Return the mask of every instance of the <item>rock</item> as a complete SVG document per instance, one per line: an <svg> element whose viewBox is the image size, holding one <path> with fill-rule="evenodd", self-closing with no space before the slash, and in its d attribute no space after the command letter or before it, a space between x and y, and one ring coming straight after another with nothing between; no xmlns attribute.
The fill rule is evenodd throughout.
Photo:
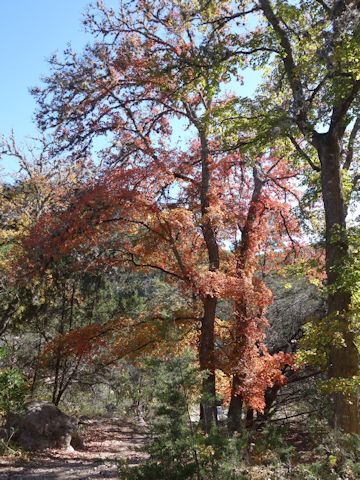
<svg viewBox="0 0 360 480"><path fill-rule="evenodd" d="M72 446L74 450L84 450L85 448L83 440L77 431L73 431L71 441L71 448Z"/></svg>
<svg viewBox="0 0 360 480"><path fill-rule="evenodd" d="M77 421L64 413L52 403L43 401L36 401L28 404L24 413L20 414L10 414L7 418L6 427L8 431L15 430L13 438L20 447L30 451L39 450L44 450L48 448L65 449L70 451L74 448L81 449L84 447L83 443L77 431Z"/></svg>

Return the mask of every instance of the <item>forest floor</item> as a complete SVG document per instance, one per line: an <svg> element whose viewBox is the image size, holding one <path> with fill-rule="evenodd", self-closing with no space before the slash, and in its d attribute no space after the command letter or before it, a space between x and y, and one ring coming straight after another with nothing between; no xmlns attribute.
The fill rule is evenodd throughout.
<svg viewBox="0 0 360 480"><path fill-rule="evenodd" d="M48 450L40 454L33 454L28 457L0 457L0 480L113 480L118 479L117 472L117 459L128 461L129 465L134 465L144 460L147 456L142 452L145 439L145 434L140 427L119 418L95 418L87 420L81 428L80 432L85 444L85 450L72 452L57 450Z"/></svg>

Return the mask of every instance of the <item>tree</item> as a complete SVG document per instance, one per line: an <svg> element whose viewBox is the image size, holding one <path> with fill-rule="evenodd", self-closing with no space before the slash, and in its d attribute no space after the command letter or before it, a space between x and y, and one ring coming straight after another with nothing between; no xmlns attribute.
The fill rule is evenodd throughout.
<svg viewBox="0 0 360 480"><path fill-rule="evenodd" d="M206 56L208 49L213 49L216 56L216 39L207 30L197 39L196 26L186 22L188 4L158 2L154 9L150 5L139 3L138 10L131 4L126 5L117 13L100 6L102 17L88 16L86 24L93 34L104 36L104 40L87 49L83 58L68 50L65 64L52 59L54 75L46 80L47 86L43 91L35 90L40 106L40 125L56 128L56 135L62 146L71 147L78 153L87 149L94 137L110 131L116 140L106 153L107 163L146 162L148 173L157 168L157 196L167 189L170 178L195 185L192 201L196 202L195 222L199 222L208 258L208 271L216 273L220 266L219 249L215 225L210 216L211 209L216 208L212 184L212 160L210 144L216 134L211 129L211 114L223 106L219 99L220 80L227 75L230 64L222 65ZM210 373L204 380L204 402L202 412L207 430L216 417L215 393L214 329L217 299L214 294L200 293L203 309L199 349L200 367ZM179 119L196 132L197 141L190 158L185 157L163 141L170 136L170 122ZM165 231L166 236L178 261L182 280L192 283L191 271L179 254L177 244L170 231ZM165 222L161 225L161 229L169 229ZM175 213L182 215L180 207ZM110 37L112 45L106 42ZM164 195L163 202L169 202Z"/></svg>
<svg viewBox="0 0 360 480"><path fill-rule="evenodd" d="M236 97L224 92L225 85L238 74L241 63L238 53L229 55L225 47L233 32L206 24L200 15L193 17L191 3L158 1L155 5L145 2L126 4L116 12L101 5L99 13L87 15L85 23L88 29L99 38L98 42L87 47L82 57L68 49L63 60L51 59L52 73L46 80L44 88L33 90L39 102L38 120L41 126L53 130L56 151L71 150L74 159L90 152L94 138L107 135L110 144L100 152L107 166L99 177L83 185L73 197L69 208L41 219L26 243L29 268L37 265L44 270L48 265L75 250L82 252L81 261L86 262L88 252L97 249L98 257L114 263L122 262L137 268L152 268L161 271L177 282L194 298L192 318L197 322L200 309L199 356L200 369L209 373L204 377L201 413L207 431L216 420L215 389L216 350L215 345L215 327L218 298L236 301L237 295L248 287L249 296L261 295L252 284L256 281L253 264L246 277L242 260L227 271L228 265L222 265L222 258L226 256L222 244L229 241L229 232L238 234L238 218L234 218L234 210L243 218L247 216L247 202L242 202L241 193L248 192L249 184L240 174L255 165L255 159L246 160L238 153L239 143L228 141L226 125L237 101ZM187 128L191 136L188 148L183 144L177 145L173 128L177 123ZM268 222L287 228L287 219L279 215L271 214L266 216ZM279 174L280 190L283 185L279 160L273 167ZM246 248L248 253L252 247L256 255L259 242ZM253 355L262 355L264 350L254 348ZM258 154L260 167L267 162ZM239 196L231 194L237 187Z"/></svg>
<svg viewBox="0 0 360 480"><path fill-rule="evenodd" d="M345 345L334 347L330 357L329 378L351 378L359 374L359 353L356 343L349 311L351 300L350 292L337 287L341 269L348 255L348 244L346 228L347 200L344 193L344 177L350 170L353 158L351 148L360 126L356 116L360 87L359 73L356 56L352 55L352 49L359 49L359 31L358 8L354 2L336 2L331 6L316 2L305 3L295 6L282 2L282 13L267 0L260 0L260 6L274 33L274 43L279 50L279 54L292 96L291 122L296 124L303 137L316 149L320 164L311 162L314 169L320 171L321 188L324 205L326 228L326 269L329 289L328 304L328 320L339 322ZM335 425L349 432L360 432L360 413L358 395L355 391L349 403L346 398L340 391L334 394L335 418ZM342 152L346 127L352 128L346 157ZM295 27L295 34L286 24L286 17ZM351 189L355 189L357 184L357 176L355 173ZM310 20L306 11L310 7L313 16ZM304 26L300 26L300 21L304 21Z"/></svg>
<svg viewBox="0 0 360 480"><path fill-rule="evenodd" d="M227 358L224 371L233 375L229 413L232 429L239 429L243 404L252 410L262 412L265 407L265 391L275 384L280 385L286 381L282 373L283 366L292 364L292 357L282 353L271 355L265 343L266 331L268 324L266 317L267 308L272 302L272 293L259 276L261 269L264 274L275 269L279 262L287 263L297 259L300 242L300 229L291 207L284 202L287 194L297 195L293 184L298 172L291 169L286 161L270 155L267 159L261 158L252 170L252 178L249 183L249 192L241 191L241 197L247 196L248 200L246 205L240 197L235 204L243 205L238 212L237 225L241 232L241 237L234 251L236 276L240 281L242 286L235 298L234 313L230 342L225 348ZM244 168L243 175L249 174Z"/></svg>
<svg viewBox="0 0 360 480"><path fill-rule="evenodd" d="M356 2L339 1L327 2L307 0L295 3L283 1L260 0L251 4L226 5L227 12L216 12L215 16L208 5L209 21L221 29L224 24L233 26L232 42L228 45L229 55L235 54L240 47L255 67L272 65L271 75L253 104L241 107L237 127L245 126L244 118L252 118L252 125L258 132L254 135L248 132L247 141L269 141L273 144L282 137L319 176L325 216L326 267L328 294L328 318L330 323L336 323L343 338L343 345L329 346L330 354L328 373L330 378L351 381L359 375L359 354L350 311L351 295L350 291L339 287L341 272L349 255L346 218L350 199L357 188L359 178L354 148L360 125L358 118L360 81L357 51L359 50L359 11ZM334 393L335 425L349 432L360 432L359 394L355 391L350 401L339 391ZM256 14L261 15L259 22L250 20L255 27L245 37L238 28L239 19Z"/></svg>
<svg viewBox="0 0 360 480"><path fill-rule="evenodd" d="M151 187L157 178L141 176L138 169L111 169L95 183L86 184L69 199L70 207L40 218L24 243L26 256L20 260L28 275L36 275L61 269L63 275L86 269L98 274L103 268L135 268L159 270L186 292L189 300L185 309L172 312L172 321L179 328L196 332L197 319L201 317L204 296L235 302L233 334L230 343L226 341L223 347L227 360L223 363L214 347L214 368L220 368L229 375L237 373L243 375L242 395L252 408L262 411L264 392L276 379L281 380L280 367L291 360L286 356L278 355L272 360L263 342L266 322L263 313L272 296L256 276L256 270L266 255L270 270L278 260L284 261L291 254L286 243L292 244L296 251L295 237L299 234L298 225L293 216L291 207L282 201L291 190L291 182L296 178L296 172L289 170L287 163L275 157L260 161L253 178L249 175L252 170L236 155L220 155L213 165L214 187L223 196L215 199L221 208L216 211L217 237L223 243L241 234L241 241L233 254L222 249L221 254L225 262L222 271L209 273L206 269L207 248L197 224L198 205L189 203L194 196L192 188L180 193L177 206L171 208L155 197L150 197ZM102 343L105 337L110 346L114 333L117 346L110 355L114 358L121 358L134 352L144 352L149 345L154 347L163 342L161 331L168 320L155 311L149 318L140 317L136 320L120 318L64 333L51 345L51 352L57 344L68 364L67 357L81 358L97 354L98 340ZM117 340L122 328L123 341ZM254 371L259 371L259 378L253 375ZM275 260L272 251L277 251ZM130 333L123 334L129 327Z"/></svg>
<svg viewBox="0 0 360 480"><path fill-rule="evenodd" d="M1 289L3 306L0 317L0 335L5 334L9 326L17 320L23 318L26 310L26 314L31 315L28 307L33 305L34 285L21 281L14 272L14 266L22 254L22 242L38 219L55 205L65 201L67 195L81 179L86 178L92 168L91 161L71 162L58 156L55 160L50 153L50 146L46 138L40 138L31 146L19 146L13 134L9 138L0 138L0 158L6 157L15 158L19 165L19 171L12 183L2 181L0 189L1 202L0 213L0 234L1 238L0 253Z"/></svg>

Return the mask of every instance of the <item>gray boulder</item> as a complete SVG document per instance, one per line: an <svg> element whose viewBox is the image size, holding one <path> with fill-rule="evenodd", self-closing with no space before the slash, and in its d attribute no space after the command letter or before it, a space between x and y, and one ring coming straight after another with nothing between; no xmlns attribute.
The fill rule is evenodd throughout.
<svg viewBox="0 0 360 480"><path fill-rule="evenodd" d="M49 402L41 401L36 401L28 404L24 413L20 414L10 414L7 419L6 427L9 433L14 431L13 438L19 446L29 451L44 450L48 448L72 450L77 449L82 449L84 445L77 431L77 421L73 418L63 413L56 406Z"/></svg>

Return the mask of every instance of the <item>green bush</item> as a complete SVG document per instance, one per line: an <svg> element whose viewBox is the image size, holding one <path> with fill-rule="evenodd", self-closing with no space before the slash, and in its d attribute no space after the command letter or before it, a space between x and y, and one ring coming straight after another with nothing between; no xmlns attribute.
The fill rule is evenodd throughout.
<svg viewBox="0 0 360 480"><path fill-rule="evenodd" d="M7 367L0 370L0 415L4 415L10 411L17 411L21 409L24 403L28 388L27 381L25 377L18 368ZM0 349L0 358L4 358L8 355L6 349Z"/></svg>
<svg viewBox="0 0 360 480"><path fill-rule="evenodd" d="M242 436L229 439L227 435L216 427L207 435L203 433L200 426L191 421L191 409L199 400L198 385L202 382L191 358L186 356L183 358L167 359L163 361L151 361L148 365L149 369L156 370L157 375L152 375L156 380L154 387L155 406L147 450L149 458L145 464L138 467L128 467L124 464L119 465L119 472L123 480L191 480L240 480L244 478L237 473L237 468L243 457L244 447L247 442L247 437Z"/></svg>
<svg viewBox="0 0 360 480"><path fill-rule="evenodd" d="M311 417L307 425L300 421L298 425L279 425L275 422L230 436L222 426L214 427L209 434L204 434L199 425L191 420L191 413L198 404L200 393L197 388L202 381L191 357L149 361L145 367L153 381L152 413L147 447L148 459L142 466L128 467L125 462L118 466L121 480L298 480L355 480L360 478L360 440L358 436L335 433L323 422Z"/></svg>

